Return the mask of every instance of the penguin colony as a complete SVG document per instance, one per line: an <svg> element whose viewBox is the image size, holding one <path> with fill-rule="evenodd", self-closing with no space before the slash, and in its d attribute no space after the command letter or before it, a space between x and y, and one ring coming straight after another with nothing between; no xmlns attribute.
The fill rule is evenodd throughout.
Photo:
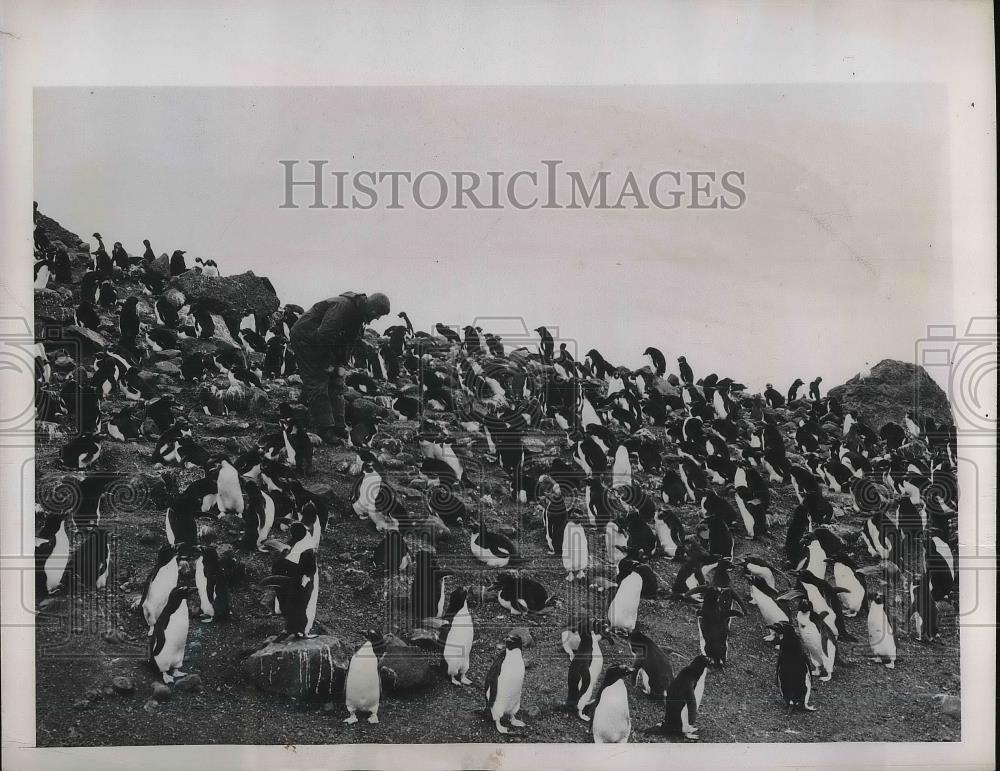
<svg viewBox="0 0 1000 771"><path fill-rule="evenodd" d="M36 345L37 417L67 435L57 460L79 488L68 509L38 505L36 597L105 590L112 567L111 533L102 526L102 510L118 477L100 464L105 442L146 442L153 472L173 467L197 473L163 512L162 540L135 611L148 640L149 667L166 684L184 677L191 602L201 623L234 621L253 599L244 564L261 558L268 564L258 585L274 590L274 641L311 637L337 620L316 621L319 595L345 588L320 582L331 530L344 548L350 520L358 519L379 539L369 564L388 581L409 580L409 624L437 629L443 688L480 689L482 714L503 735L515 729L531 740L522 709L526 642L516 629L564 612L566 622L559 641L546 642L569 658L565 710L596 743L625 742L634 736L629 701L640 697L661 705L661 722L639 727L645 739L699 740L705 694L723 686L733 623L756 626L773 661L769 675L776 709L821 711L824 688L835 688L837 664L864 656L892 670L912 641L931 644L940 636L939 602L957 609L955 429L909 413L903 426L888 421L876 431L820 390L821 378L752 396L735 380L712 373L699 377L684 355L669 375L665 354L650 346L638 371L613 365L592 348L580 362L542 326L536 344L507 349L501 337L472 326L416 331L406 313L381 336L366 335L350 361L350 460L340 465L354 487L347 506L332 505L302 484L320 481L313 464L325 452L290 401L266 405L278 413L273 432L261 427L256 445L235 456L206 451L180 401L141 378L154 352L177 347L179 337L214 338L213 316L171 297L163 280L148 269L153 251L131 258L118 242L109 256L99 233L86 268L36 236L36 288L69 288L77 299L74 322L118 341L63 377L53 373L53 354ZM181 390L206 415L225 415L250 392L267 393L296 372L287 337L301 309L287 306L268 319L248 317L238 335L242 348L184 357ZM389 629L336 630L359 645L344 679L345 723L379 723L379 661ZM642 617L664 602L690 609L697 635L655 640ZM427 494L418 505L401 494L393 471L408 448L418 459ZM513 627L491 661L474 650L477 624L508 615ZM454 585L457 569L474 559L491 577L486 586ZM521 513L519 538L494 522L502 498ZM521 552L524 539L536 541L548 556L528 560ZM216 540L218 523L235 523L231 545ZM187 270L182 250L168 261L172 276ZM795 507L787 518L771 504L794 495ZM898 591L906 600L904 615L892 612L889 599ZM215 262L198 260L193 270L220 276ZM157 322L139 318L140 293ZM485 486L488 468L496 468L504 483ZM399 420L417 428L393 433L383 427ZM770 561L761 555L769 543L785 558ZM463 535L453 541L434 538L449 529ZM556 439L540 452L537 436Z"/></svg>

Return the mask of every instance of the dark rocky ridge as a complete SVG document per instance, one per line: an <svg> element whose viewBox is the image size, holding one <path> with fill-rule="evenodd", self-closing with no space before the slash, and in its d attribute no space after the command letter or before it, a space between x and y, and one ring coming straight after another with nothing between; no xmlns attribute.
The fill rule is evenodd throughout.
<svg viewBox="0 0 1000 771"><path fill-rule="evenodd" d="M829 395L838 399L845 409L853 410L866 422L877 430L885 423L891 421L902 424L907 411L912 410L920 417L932 416L938 423L952 424L953 419L948 397L922 367L909 362L886 359L871 368L871 376L862 380L858 374L842 385L829 389Z"/></svg>

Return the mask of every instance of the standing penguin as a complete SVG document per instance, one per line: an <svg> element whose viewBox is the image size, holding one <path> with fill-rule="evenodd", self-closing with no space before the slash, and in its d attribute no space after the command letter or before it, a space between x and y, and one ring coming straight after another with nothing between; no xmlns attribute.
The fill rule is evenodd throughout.
<svg viewBox="0 0 1000 771"><path fill-rule="evenodd" d="M509 733L509 729L501 723L504 716L509 716L511 727L524 727L525 723L517 717L521 706L521 696L525 670L522 649L522 640L519 635L512 633L506 638L504 649L496 658L487 675L485 685L485 696L489 712L499 733L504 734Z"/></svg>
<svg viewBox="0 0 1000 771"><path fill-rule="evenodd" d="M36 597L41 598L55 591L62 584L70 556L70 543L66 528L66 514L49 514L35 538Z"/></svg>
<svg viewBox="0 0 1000 771"><path fill-rule="evenodd" d="M579 718L585 721L591 720L583 711L589 704L603 666L603 656L600 646L601 635L592 625L587 633L582 634L568 671L568 692L567 707L576 710Z"/></svg>
<svg viewBox="0 0 1000 771"><path fill-rule="evenodd" d="M607 618L612 629L621 629L631 634L636 625L639 603L643 585L642 576L637 572L631 570L626 567L627 574L620 578L617 590L607 610Z"/></svg>
<svg viewBox="0 0 1000 771"><path fill-rule="evenodd" d="M433 553L425 550L416 552L414 575L410 596L410 611L413 619L421 619L431 617L439 618L444 614L445 604L444 578L454 575L453 571L442 568Z"/></svg>
<svg viewBox="0 0 1000 771"><path fill-rule="evenodd" d="M285 629L282 638L290 636L306 639L317 636L310 633L314 622L318 600L318 583L319 573L313 541L304 523L296 522L289 529L292 547L283 558L276 560L272 568L272 574L263 581L263 585L275 588L275 610L285 617Z"/></svg>
<svg viewBox="0 0 1000 771"><path fill-rule="evenodd" d="M111 556L110 537L108 531L101 528L94 528L72 554L64 579L70 589L80 590L90 588L102 589L106 586L111 567Z"/></svg>
<svg viewBox="0 0 1000 771"><path fill-rule="evenodd" d="M150 659L152 664L160 673L164 683L169 684L187 674L179 669L183 665L189 626L189 615L187 603L187 587L177 586L171 591L166 603L155 622L150 641Z"/></svg>
<svg viewBox="0 0 1000 771"><path fill-rule="evenodd" d="M369 713L368 721L371 724L379 724L378 714L381 691L378 656L384 647L384 638L381 632L371 629L365 633L366 640L352 656L345 681L345 702L349 715L343 722L347 724L353 724L358 722L357 712Z"/></svg>
<svg viewBox="0 0 1000 771"><path fill-rule="evenodd" d="M582 514L579 510L573 509L568 514L568 518L562 537L562 560L564 568L567 572L566 581L571 582L576 578L584 580L589 563L589 553L587 535L582 525Z"/></svg>
<svg viewBox="0 0 1000 771"><path fill-rule="evenodd" d="M789 622L774 623L773 628L780 645L776 668L776 680L783 699L789 706L790 710L796 707L801 707L811 712L817 709L809 703L812 687L810 664L802 643Z"/></svg>
<svg viewBox="0 0 1000 771"><path fill-rule="evenodd" d="M632 668L622 665L614 665L607 671L596 698L593 712L592 733L595 743L627 743L631 733L631 723L626 679L632 672Z"/></svg>
<svg viewBox="0 0 1000 771"><path fill-rule="evenodd" d="M694 386L694 377L692 369L688 363L685 356L680 356L678 359L678 367L680 376L683 383L688 386Z"/></svg>
<svg viewBox="0 0 1000 771"><path fill-rule="evenodd" d="M936 604L931 591L929 576L925 574L909 585L910 605L908 614L914 625L917 640L923 642L932 642L939 636L938 615Z"/></svg>
<svg viewBox="0 0 1000 771"><path fill-rule="evenodd" d="M896 648L892 625L885 611L883 596L879 594L870 598L869 609L867 623L869 635L869 643L874 657L889 669L895 669Z"/></svg>
<svg viewBox="0 0 1000 771"><path fill-rule="evenodd" d="M658 511L654 519L654 528L660 548L664 554L676 560L682 559L684 555L684 528L678 516L667 507Z"/></svg>
<svg viewBox="0 0 1000 771"><path fill-rule="evenodd" d="M833 568L833 585L841 595L841 602L844 617L853 617L865 609L867 598L867 588L864 575L860 572L855 562L846 553L840 552L826 560Z"/></svg>
<svg viewBox="0 0 1000 771"><path fill-rule="evenodd" d="M444 658L451 681L455 685L464 686L473 683L467 676L470 666L470 657L474 639L474 624L467 604L468 592L467 587L458 587L450 595L448 608L444 617L447 626L443 634Z"/></svg>
<svg viewBox="0 0 1000 771"><path fill-rule="evenodd" d="M652 728L650 732L680 735L689 740L697 741L699 737L696 724L704 692L705 683L709 661L704 655L698 655L684 668L680 671L669 687L665 701L665 713L663 722Z"/></svg>
<svg viewBox="0 0 1000 771"><path fill-rule="evenodd" d="M227 514L242 516L245 508L245 504L240 482L240 477L237 470L227 458L221 458L219 467L217 481L217 503L220 517Z"/></svg>
<svg viewBox="0 0 1000 771"><path fill-rule="evenodd" d="M764 624L770 632L764 638L765 642L775 641L775 633L774 628L776 624L789 623L788 616L778 603L778 596L774 588L768 584L765 578L761 575L751 574L750 581L750 602L757 606Z"/></svg>
<svg viewBox="0 0 1000 771"><path fill-rule="evenodd" d="M173 590L178 586L179 572L178 555L176 549L170 546L162 546L158 553L156 562L146 581L141 599L141 607L143 615L148 625L148 634L152 635L156 623L167 603Z"/></svg>
<svg viewBox="0 0 1000 771"><path fill-rule="evenodd" d="M195 564L195 583L199 591L201 620L205 623L228 618L230 613L230 598L228 580L228 572L224 567L217 551L214 547L204 547Z"/></svg>
<svg viewBox="0 0 1000 771"><path fill-rule="evenodd" d="M562 554L564 534L568 519L567 506L560 485L547 475L543 475L539 480L539 488L545 491L545 501L542 516L545 532L546 545L550 554Z"/></svg>
<svg viewBox="0 0 1000 771"><path fill-rule="evenodd" d="M673 672L669 659L659 647L646 635L638 630L633 630L629 637L629 644L633 657L633 663L632 668L635 673L635 684L645 694L659 698L666 698L668 689L673 679Z"/></svg>

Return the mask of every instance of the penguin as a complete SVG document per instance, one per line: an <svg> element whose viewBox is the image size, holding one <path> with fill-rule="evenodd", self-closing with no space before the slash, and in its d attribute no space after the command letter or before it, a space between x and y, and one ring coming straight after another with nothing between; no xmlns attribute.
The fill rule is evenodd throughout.
<svg viewBox="0 0 1000 771"><path fill-rule="evenodd" d="M758 607L764 626L768 629L768 633L764 638L765 643L775 641L774 625L781 623L790 623L787 615L779 603L779 597L774 587L768 584L766 579L762 575L756 574L751 574L750 581L750 602Z"/></svg>
<svg viewBox="0 0 1000 771"><path fill-rule="evenodd" d="M666 360L663 353L659 349L652 347L647 347L642 355L647 358L657 377L664 377L666 369Z"/></svg>
<svg viewBox="0 0 1000 771"><path fill-rule="evenodd" d="M118 299L117 293L110 281L105 280L100 284L98 292L98 305L104 308L111 308L117 305Z"/></svg>
<svg viewBox="0 0 1000 771"><path fill-rule="evenodd" d="M279 406L279 427L281 428L287 460L290 465L294 466L300 475L306 475L312 472L313 454L313 446L305 429L296 417L289 402L282 402Z"/></svg>
<svg viewBox="0 0 1000 771"><path fill-rule="evenodd" d="M929 583L934 601L947 600L955 587L957 576L955 558L944 534L938 529L927 533L923 538L926 569L925 577Z"/></svg>
<svg viewBox="0 0 1000 771"><path fill-rule="evenodd" d="M307 639L315 637L311 632L318 601L318 584L319 572L313 543L304 524L295 522L290 528L291 540L291 549L272 566L272 574L263 580L261 585L275 588L275 610L284 616L285 628L279 639L284 639L290 636Z"/></svg>
<svg viewBox="0 0 1000 771"><path fill-rule="evenodd" d="M811 605L816 612L822 614L825 610L830 612L824 616L827 625L834 637L851 642L857 641L846 629L842 605L840 599L841 592L822 579L816 577L807 570L795 570L791 573L798 578L799 587L806 595Z"/></svg>
<svg viewBox="0 0 1000 771"><path fill-rule="evenodd" d="M227 515L243 516L245 505L239 474L228 458L220 458L217 479L217 504L220 517Z"/></svg>
<svg viewBox="0 0 1000 771"><path fill-rule="evenodd" d="M832 677L836 654L835 644L825 620L829 613L828 609L817 614L807 598L799 601L795 621L802 644L811 664L811 674L820 676L821 681L829 681Z"/></svg>
<svg viewBox="0 0 1000 771"><path fill-rule="evenodd" d="M678 359L678 368L681 379L684 384L688 386L694 385L694 377L692 369L688 363L685 356L680 356Z"/></svg>
<svg viewBox="0 0 1000 771"><path fill-rule="evenodd" d="M92 304L96 303L101 278L97 272L91 270L84 274L81 280L80 295L81 302Z"/></svg>
<svg viewBox="0 0 1000 771"><path fill-rule="evenodd" d="M145 341L147 346L155 352L167 350L177 349L179 345L177 333L170 329L159 327L158 328L150 329L145 333Z"/></svg>
<svg viewBox="0 0 1000 771"><path fill-rule="evenodd" d="M797 399L797 393L799 388L805 384L800 378L796 378L789 388L787 395L787 402L789 405Z"/></svg>
<svg viewBox="0 0 1000 771"><path fill-rule="evenodd" d="M373 563L378 570L388 576L394 576L406 570L410 564L411 560L407 544L398 530L388 530L383 538L376 547L372 557Z"/></svg>
<svg viewBox="0 0 1000 771"><path fill-rule="evenodd" d="M498 590L498 603L504 608L510 612L512 616L541 612L551 603L552 599L543 585L530 577L509 572L503 572L497 576L493 588Z"/></svg>
<svg viewBox="0 0 1000 771"><path fill-rule="evenodd" d="M587 535L581 523L582 513L576 509L572 509L568 514L568 518L562 536L561 550L563 566L567 572L566 581L571 582L575 579L584 579L589 565L589 552Z"/></svg>
<svg viewBox="0 0 1000 771"><path fill-rule="evenodd" d="M825 560L832 567L833 577L832 585L840 592L844 616L850 618L865 610L868 596L866 583L864 575L860 572L855 562L844 552L839 552Z"/></svg>
<svg viewBox="0 0 1000 771"><path fill-rule="evenodd" d="M453 571L441 567L432 552L421 550L416 553L414 568L414 579L411 587L409 608L412 616L415 620L427 618L440 618L444 615L446 598L444 587L444 578L454 575Z"/></svg>
<svg viewBox="0 0 1000 771"><path fill-rule="evenodd" d="M582 634L579 645L570 664L568 674L568 692L567 707L576 711L580 720L589 721L590 717L585 714L585 710L589 704L603 667L603 656L600 646L601 635L592 627L588 633Z"/></svg>
<svg viewBox="0 0 1000 771"><path fill-rule="evenodd" d="M60 450L60 458L63 465L68 468L78 470L87 469L95 463L101 454L101 445L94 433L86 433L70 441Z"/></svg>
<svg viewBox="0 0 1000 771"><path fill-rule="evenodd" d="M72 553L64 578L64 586L70 589L87 589L92 588L105 589L111 567L111 550L109 532L100 528L93 528L84 540Z"/></svg>
<svg viewBox="0 0 1000 771"><path fill-rule="evenodd" d="M887 669L895 669L896 647L893 629L885 610L882 594L876 594L870 598L867 621L869 637L869 642L874 658L885 665Z"/></svg>
<svg viewBox="0 0 1000 771"><path fill-rule="evenodd" d="M592 728L594 743L627 743L631 733L631 725L626 678L632 674L632 668L620 664L608 668L594 702Z"/></svg>
<svg viewBox="0 0 1000 771"><path fill-rule="evenodd" d="M118 441L133 441L141 438L141 421L135 417L133 406L124 406L105 426L105 430L109 437Z"/></svg>
<svg viewBox="0 0 1000 771"><path fill-rule="evenodd" d="M724 667L727 659L729 630L732 616L741 615L738 611L734 610L730 598L731 590L725 589L721 590L714 586L699 586L689 591L688 594L701 594L703 603L697 614L700 645L700 652L707 657L710 663L716 666Z"/></svg>
<svg viewBox="0 0 1000 771"><path fill-rule="evenodd" d="M521 558L515 544L508 538L498 533L491 533L487 529L484 521L477 523L470 523L469 528L471 533L470 540L470 548L474 556L489 567L496 567L503 568L514 562L520 562Z"/></svg>
<svg viewBox="0 0 1000 771"><path fill-rule="evenodd" d="M670 685L675 677L668 657L649 637L639 630L633 630L629 636L628 640L633 659L632 669L635 675L635 684L637 688L647 695L665 699Z"/></svg>
<svg viewBox="0 0 1000 771"><path fill-rule="evenodd" d="M917 640L923 642L932 642L938 638L939 630L937 606L932 594L929 577L926 573L909 585L910 604L908 614L914 625Z"/></svg>
<svg viewBox="0 0 1000 771"><path fill-rule="evenodd" d="M187 675L179 669L183 665L189 626L189 614L187 602L187 587L176 586L170 593L164 606L154 624L150 640L150 659L152 664L160 673L164 683L169 684Z"/></svg>
<svg viewBox="0 0 1000 771"><path fill-rule="evenodd" d="M696 533L706 542L707 549L710 553L731 559L734 552L734 542L726 522L718 516L707 516L698 524Z"/></svg>
<svg viewBox="0 0 1000 771"><path fill-rule="evenodd" d="M100 524L102 503L108 486L119 479L118 475L111 472L91 472L79 480L78 487L79 492L76 505L73 511L73 521L77 529L91 528L96 527Z"/></svg>
<svg viewBox="0 0 1000 771"><path fill-rule="evenodd" d="M201 621L206 623L228 618L230 614L229 576L216 549L210 546L202 549L195 563L195 583L199 593Z"/></svg>
<svg viewBox="0 0 1000 771"><path fill-rule="evenodd" d="M803 544L807 547L797 568L806 570L819 579L825 580L827 565L827 552L823 547L821 541L816 537L815 533L807 533L803 538Z"/></svg>
<svg viewBox="0 0 1000 771"><path fill-rule="evenodd" d="M783 407L785 404L785 397L780 394L773 386L771 383L767 383L764 393L765 404L766 403L768 407L774 408Z"/></svg>
<svg viewBox="0 0 1000 771"><path fill-rule="evenodd" d="M512 727L524 727L525 723L517 717L521 704L521 695L525 670L522 652L522 640L519 635L512 633L506 638L504 650L498 655L486 676L485 695L488 709L498 732L502 734L509 734L509 729L500 722L507 716Z"/></svg>
<svg viewBox="0 0 1000 771"><path fill-rule="evenodd" d="M462 523L468 515L466 504L446 486L440 485L435 485L428 490L427 497L427 503L429 511L440 518L445 523L451 525Z"/></svg>
<svg viewBox="0 0 1000 771"><path fill-rule="evenodd" d="M448 674L453 684L463 686L473 684L467 676L470 666L470 657L474 639L474 625L468 606L468 587L458 587L451 593L444 619L447 625L443 634L444 658Z"/></svg>
<svg viewBox="0 0 1000 771"><path fill-rule="evenodd" d="M685 534L684 527L677 515L667 507L657 511L654 521L654 528L660 550L665 554L675 560L681 560L684 556L684 544Z"/></svg>
<svg viewBox="0 0 1000 771"><path fill-rule="evenodd" d="M211 313L207 309L202 307L197 310L193 313L196 336L200 339L211 340L215 334L215 323Z"/></svg>
<svg viewBox="0 0 1000 771"><path fill-rule="evenodd" d="M613 630L623 630L630 633L635 629L636 625L640 598L643 586L642 575L630 569L625 575L619 579L616 593L609 606L607 612L608 622Z"/></svg>
<svg viewBox="0 0 1000 771"><path fill-rule="evenodd" d="M368 450L364 450L364 454L358 453L363 458L362 465L362 478L356 485L352 493L351 505L354 512L360 519L371 519L374 523L376 512L376 500L382 485L382 477L375 468L373 455Z"/></svg>
<svg viewBox="0 0 1000 771"><path fill-rule="evenodd" d="M676 676L669 687L665 701L665 712L663 722L651 729L652 732L680 735L689 740L695 741L699 739L697 724L698 715L703 697L709 659L703 655L698 655L685 667Z"/></svg>
<svg viewBox="0 0 1000 771"><path fill-rule="evenodd" d="M169 265L171 277L175 277L188 271L184 258L185 250L175 250L171 256Z"/></svg>
<svg viewBox="0 0 1000 771"><path fill-rule="evenodd" d="M788 705L790 710L799 707L808 711L817 710L809 702L812 690L812 686L810 662L802 643L788 621L773 624L773 631L779 642L779 651L776 667L776 681L783 699Z"/></svg>
<svg viewBox="0 0 1000 771"><path fill-rule="evenodd" d="M366 641L360 645L351 658L345 681L345 702L349 715L342 721L346 724L354 724L358 722L357 712L368 713L368 724L379 724L378 712L380 704L381 688L379 670L379 655L385 644L384 637L380 631L372 629L365 633Z"/></svg>
<svg viewBox="0 0 1000 771"><path fill-rule="evenodd" d="M246 480L244 486L246 493L246 504L242 514L245 529L243 545L248 548L255 548L258 552L267 553L264 543L267 539L274 524L275 516L274 500L262 492L258 483L252 480Z"/></svg>
<svg viewBox="0 0 1000 771"><path fill-rule="evenodd" d="M612 468L611 482L612 488L627 487L631 487L632 483L632 470L628 450L624 445L620 445L616 450Z"/></svg>
<svg viewBox="0 0 1000 771"><path fill-rule="evenodd" d="M688 493L686 485L677 470L668 467L664 471L661 487L661 498L663 502L669 505L679 505L685 502L688 497Z"/></svg>
<svg viewBox="0 0 1000 771"><path fill-rule="evenodd" d="M554 350L554 340L552 336L543 325L533 330L539 334L540 338L539 349L543 363L548 364L552 362Z"/></svg>
<svg viewBox="0 0 1000 771"><path fill-rule="evenodd" d="M896 527L884 511L879 510L865 521L861 529L861 538L871 556L884 560L888 560L898 539Z"/></svg>
<svg viewBox="0 0 1000 771"><path fill-rule="evenodd" d="M35 539L36 596L40 598L57 591L63 584L66 571L70 558L70 542L66 527L66 514L55 513L47 515Z"/></svg>
<svg viewBox="0 0 1000 771"><path fill-rule="evenodd" d="M563 649L567 654L571 662L583 637L589 635L593 629L600 628L600 634L605 637L608 631L605 625L601 624L588 616L583 616L574 624L568 625L561 633L561 642Z"/></svg>
<svg viewBox="0 0 1000 771"><path fill-rule="evenodd" d="M748 540L756 540L759 536L766 535L769 531L766 507L762 502L753 499L752 494L744 485L735 488L735 495L737 506Z"/></svg>
<svg viewBox="0 0 1000 771"><path fill-rule="evenodd" d="M539 487L546 490L545 495L546 499L542 514L546 544L550 554L562 554L565 529L568 521L567 507L559 484L546 474L539 478Z"/></svg>
<svg viewBox="0 0 1000 771"><path fill-rule="evenodd" d="M145 583L141 600L141 609L148 626L148 635L152 635L157 620L166 606L172 592L178 585L179 575L178 553L174 547L166 545L159 550L156 562Z"/></svg>
<svg viewBox="0 0 1000 771"><path fill-rule="evenodd" d="M75 312L75 319L77 325L94 331L98 330L101 323L100 318L94 306L95 305L85 300L80 302Z"/></svg>

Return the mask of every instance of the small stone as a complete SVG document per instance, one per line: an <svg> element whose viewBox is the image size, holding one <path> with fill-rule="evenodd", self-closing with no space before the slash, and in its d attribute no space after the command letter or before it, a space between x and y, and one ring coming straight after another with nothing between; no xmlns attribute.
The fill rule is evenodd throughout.
<svg viewBox="0 0 1000 771"><path fill-rule="evenodd" d="M135 689L134 681L130 678L125 676L120 676L113 678L111 686L115 691L121 694L132 693Z"/></svg>
<svg viewBox="0 0 1000 771"><path fill-rule="evenodd" d="M152 368L155 372L166 375L170 377L179 377L181 374L181 370L179 366L169 361L160 361L153 364Z"/></svg>
<svg viewBox="0 0 1000 771"><path fill-rule="evenodd" d="M144 704L143 709L148 713L153 713L157 711L159 707L159 702L152 698L149 698Z"/></svg>
<svg viewBox="0 0 1000 771"><path fill-rule="evenodd" d="M183 692L197 693L202 690L202 680L200 676L196 674L188 674L187 676L181 679L176 682L176 689Z"/></svg>
<svg viewBox="0 0 1000 771"><path fill-rule="evenodd" d="M509 538L515 536L517 532L516 528L511 525L505 524L501 525L497 528L497 532Z"/></svg>
<svg viewBox="0 0 1000 771"><path fill-rule="evenodd" d="M353 555L349 552L344 552L338 555L338 560L343 563L349 563L353 561Z"/></svg>
<svg viewBox="0 0 1000 771"><path fill-rule="evenodd" d="M940 711L944 714L952 718L957 719L961 719L961 701L959 697L944 693L935 695L935 698L938 703Z"/></svg>
<svg viewBox="0 0 1000 771"><path fill-rule="evenodd" d="M534 641L530 631L527 627L517 627L512 629L510 634L519 636L521 639L523 648L530 648L534 643Z"/></svg>
<svg viewBox="0 0 1000 771"><path fill-rule="evenodd" d="M138 539L139 543L146 545L157 545L161 540L161 535L156 531L151 528L144 528L139 532Z"/></svg>
<svg viewBox="0 0 1000 771"><path fill-rule="evenodd" d="M539 707L535 705L533 705L526 708L525 711L526 715L532 718L536 718L540 715L541 711Z"/></svg>
<svg viewBox="0 0 1000 771"><path fill-rule="evenodd" d="M152 689L152 699L158 702L162 702L170 700L172 696L172 691L166 684L158 682L153 684Z"/></svg>
<svg viewBox="0 0 1000 771"><path fill-rule="evenodd" d="M79 699L81 700L74 701L73 705L75 709L82 709L86 708L90 706L90 702L86 699Z"/></svg>

